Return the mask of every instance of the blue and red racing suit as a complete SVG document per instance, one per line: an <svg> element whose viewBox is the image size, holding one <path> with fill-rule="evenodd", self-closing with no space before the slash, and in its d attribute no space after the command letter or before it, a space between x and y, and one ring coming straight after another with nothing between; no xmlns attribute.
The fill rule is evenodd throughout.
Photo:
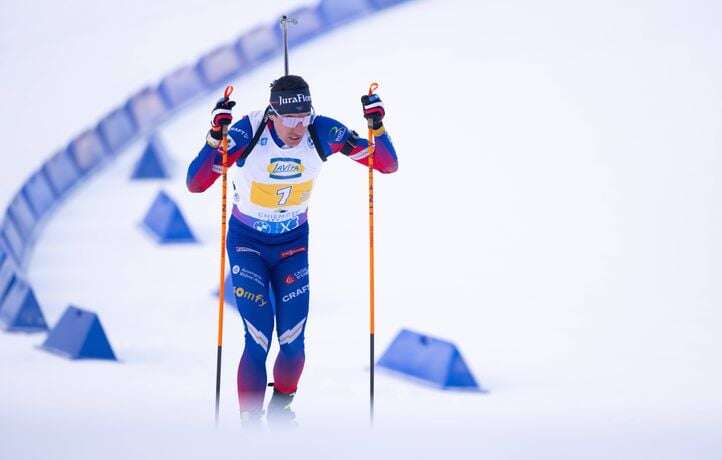
<svg viewBox="0 0 722 460"><path fill-rule="evenodd" d="M228 132L228 172L232 187L233 205L227 237L227 248L238 310L243 318L245 333L245 346L238 368L237 385L241 411L261 411L267 382L266 363L275 321L280 349L273 368L275 390L288 394L295 393L304 364L304 334L309 307L308 235L307 210L312 189L323 162L320 155L328 156L340 152L362 164L368 166L368 142L336 120L317 115L312 122L320 144L318 153L308 130L296 147L287 147L276 133L270 120L262 126L263 112L252 112L233 125ZM222 155L218 149L205 145L189 166L186 185L191 192L204 192L221 174ZM385 129L375 131L374 168L384 174L397 171L398 163L394 148ZM255 128L264 130L248 157L244 154L255 133Z"/></svg>

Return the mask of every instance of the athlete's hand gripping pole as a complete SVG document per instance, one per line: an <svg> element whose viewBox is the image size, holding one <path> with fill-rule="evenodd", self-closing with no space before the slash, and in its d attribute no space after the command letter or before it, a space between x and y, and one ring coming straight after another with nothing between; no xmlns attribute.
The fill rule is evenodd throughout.
<svg viewBox="0 0 722 460"><path fill-rule="evenodd" d="M368 136L368 183L369 205L369 268L370 292L369 296L370 302L370 385L370 415L371 423L373 423L374 413L374 378L375 356L374 358L375 310L374 261L374 211L373 178L374 156L375 145L373 129L369 123ZM368 96L372 96L378 87L378 83L374 82L369 87Z"/></svg>
<svg viewBox="0 0 722 460"><path fill-rule="evenodd" d="M215 423L218 424L219 418L220 389L221 375L221 365L223 333L224 293L225 271L226 239L227 203L226 195L227 185L227 170L228 142L227 135L228 125L224 125L222 131L222 138L221 142L222 156L222 185L221 192L222 196L221 201L221 233L220 266L219 297L217 348L216 382L215 403ZM233 86L229 85L225 88L224 95L224 100L228 100L233 91Z"/></svg>

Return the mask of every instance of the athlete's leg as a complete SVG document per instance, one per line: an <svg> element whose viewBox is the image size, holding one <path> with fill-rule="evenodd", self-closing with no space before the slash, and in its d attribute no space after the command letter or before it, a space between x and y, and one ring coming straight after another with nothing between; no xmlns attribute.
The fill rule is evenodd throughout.
<svg viewBox="0 0 722 460"><path fill-rule="evenodd" d="M259 252L252 247L248 247L229 233L228 251L236 303L243 320L245 332L244 349L238 368L237 385L240 409L244 412L261 413L267 383L266 362L273 330L274 319L273 312L268 295L268 281L269 271Z"/></svg>
<svg viewBox="0 0 722 460"><path fill-rule="evenodd" d="M277 391L286 394L295 393L305 363L304 334L309 307L309 292L308 261L307 252L304 250L281 260L271 271L271 276L275 299L277 331L280 349L274 365L274 386Z"/></svg>

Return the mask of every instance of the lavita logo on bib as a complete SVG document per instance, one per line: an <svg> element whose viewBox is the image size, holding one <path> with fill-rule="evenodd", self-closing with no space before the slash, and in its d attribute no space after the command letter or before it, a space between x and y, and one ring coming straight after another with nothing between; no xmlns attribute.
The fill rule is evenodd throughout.
<svg viewBox="0 0 722 460"><path fill-rule="evenodd" d="M271 158L270 163L267 169L271 179L292 179L301 177L304 169L300 159L290 158Z"/></svg>

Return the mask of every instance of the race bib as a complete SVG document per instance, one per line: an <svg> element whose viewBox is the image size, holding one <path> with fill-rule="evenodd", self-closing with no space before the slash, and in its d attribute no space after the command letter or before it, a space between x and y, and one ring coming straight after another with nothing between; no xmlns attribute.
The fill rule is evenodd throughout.
<svg viewBox="0 0 722 460"><path fill-rule="evenodd" d="M251 202L259 206L272 209L293 206L298 206L307 202L310 197L313 184L313 180L292 184L287 183L283 184L272 184L253 181L251 188Z"/></svg>

